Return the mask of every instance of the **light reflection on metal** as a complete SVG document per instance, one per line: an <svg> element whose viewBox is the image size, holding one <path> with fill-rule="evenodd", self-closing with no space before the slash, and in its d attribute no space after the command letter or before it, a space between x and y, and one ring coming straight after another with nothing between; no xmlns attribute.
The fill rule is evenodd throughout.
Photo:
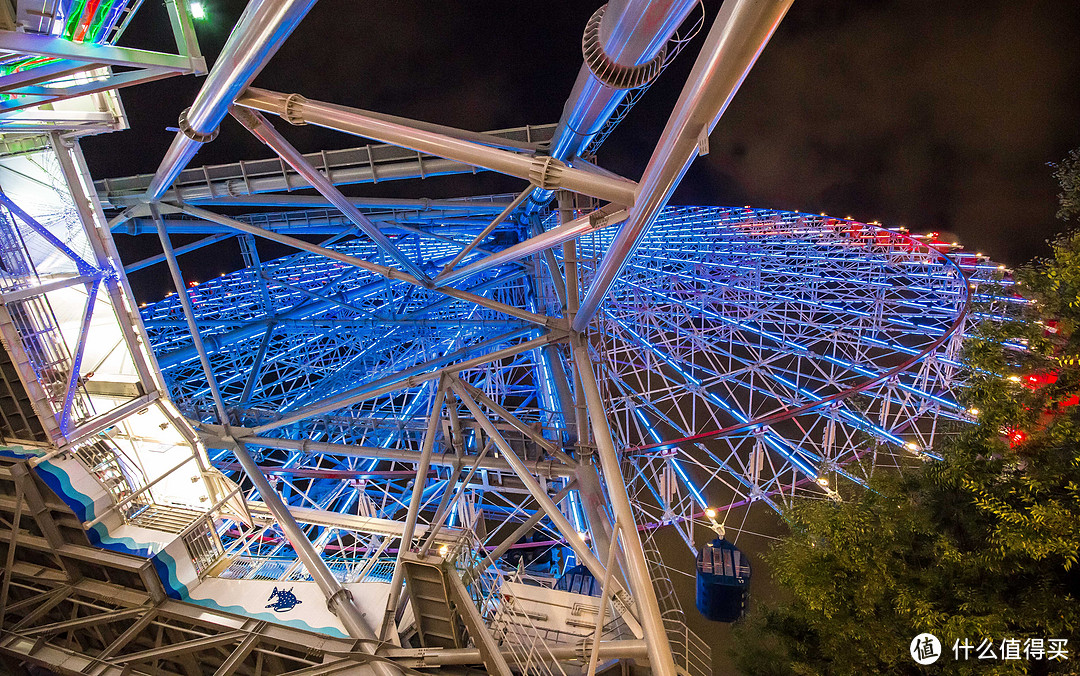
<svg viewBox="0 0 1080 676"><path fill-rule="evenodd" d="M315 0L251 0L238 21L192 105L181 116L181 128L188 131L178 131L145 194L150 202L162 197L179 173L188 163L204 142L208 141L217 133L218 127L237 94L252 81L314 4Z"/></svg>

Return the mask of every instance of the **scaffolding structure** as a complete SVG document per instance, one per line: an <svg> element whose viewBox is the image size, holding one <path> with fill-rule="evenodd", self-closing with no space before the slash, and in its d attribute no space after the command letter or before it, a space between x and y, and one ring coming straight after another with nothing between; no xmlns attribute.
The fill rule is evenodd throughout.
<svg viewBox="0 0 1080 676"><path fill-rule="evenodd" d="M134 6L57 1L48 24L0 25L0 50L10 52L0 83L0 361L0 554L6 557L0 597L0 655L15 669L31 663L64 674L590 673L633 663L665 676L711 674L710 648L691 631L669 576L671 542L695 550L718 527L738 537L749 509L782 509L798 498L840 500L879 471L931 460L938 440L972 417L956 399L960 347L982 283L1006 284L997 265L932 241L849 219L753 208L666 205L791 2L728 0L714 18L698 14L692 0L610 0L584 27L581 70L557 124L473 132L250 87L315 0L250 0L155 174L92 180L75 139L104 119L98 92L203 67L185 2L169 3L179 57L116 48ZM643 175L635 182L599 167L596 149L690 37L709 24L700 52ZM343 187L483 170L518 178L521 192L456 199L351 197ZM271 158L189 169L197 149L212 141L229 114L272 151ZM361 136L368 145L304 154L289 144L276 119ZM26 63L48 54L37 78L86 70L74 62L133 67L44 95L28 83ZM245 267L210 280L193 280L183 264L189 255L238 246ZM126 275L157 266L176 291L139 311ZM163 253L138 261L120 261L112 234L156 237ZM78 113L64 120L48 109L63 98ZM292 247L297 253L270 258L263 241ZM196 242L174 247L176 235L201 235Z"/></svg>

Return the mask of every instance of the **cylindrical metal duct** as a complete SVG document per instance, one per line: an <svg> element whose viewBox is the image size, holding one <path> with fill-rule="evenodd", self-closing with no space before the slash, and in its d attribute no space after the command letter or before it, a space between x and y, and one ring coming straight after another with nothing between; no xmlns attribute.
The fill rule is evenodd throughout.
<svg viewBox="0 0 1080 676"><path fill-rule="evenodd" d="M684 21L698 0L611 0L603 10L598 29L599 46L610 61L617 65L630 68L647 64L657 58L678 27ZM550 154L557 159L566 160L581 153L603 127L630 90L616 88L604 83L593 73L588 64L583 64L565 106L549 150ZM552 191L536 191L528 207L533 209L551 199Z"/></svg>
<svg viewBox="0 0 1080 676"><path fill-rule="evenodd" d="M701 151L709 135L790 6L793 0L727 0L718 15L641 179L638 194L626 222L604 255L591 285L573 321L573 329L579 331L588 324L625 262L667 201L684 173Z"/></svg>
<svg viewBox="0 0 1080 676"><path fill-rule="evenodd" d="M187 165L204 142L212 140L232 101L257 75L314 4L316 0L252 0L245 9L191 107L181 114L181 130L175 137L160 165L146 193L148 201L159 200L179 174Z"/></svg>

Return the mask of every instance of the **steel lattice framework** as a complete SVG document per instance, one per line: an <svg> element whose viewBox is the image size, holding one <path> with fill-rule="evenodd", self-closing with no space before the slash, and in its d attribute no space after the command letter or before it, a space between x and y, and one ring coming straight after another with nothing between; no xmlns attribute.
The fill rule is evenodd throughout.
<svg viewBox="0 0 1080 676"><path fill-rule="evenodd" d="M658 521L702 519L705 508L759 500L778 508L798 492L835 497L838 482L862 483L879 465L898 467L908 458L931 454L940 421L968 418L952 393L957 377L957 356L971 294L967 277L956 262L907 235L848 220L747 208L683 207L666 209L638 248L593 324L591 348L620 445L649 496L637 503ZM267 465L332 470L374 469L384 447L419 453L438 377L448 365L485 354L514 353L494 362L454 371L546 441L562 446L573 436L574 412L564 418L553 372L573 373L572 353L554 332L484 307L374 275L317 254L302 253L257 265L196 285L189 293L218 385L235 425L252 429L268 448L276 438L293 440L294 453L264 452ZM194 418L212 418L213 401L175 296L143 309L146 325L175 401ZM540 260L484 270L460 285L499 303L560 316L560 295ZM358 503L358 492L397 511L400 478L342 489L345 477L307 478L302 492L286 481L286 493L332 512ZM444 241L480 228L450 221L425 225L426 236L405 232L396 241L428 269L438 270L458 249ZM614 234L611 228L582 238L577 256L583 285ZM507 509L499 478L471 494L492 513ZM380 253L368 242L353 240L332 245L335 251L370 261ZM510 223L491 236L505 241L524 237L524 225ZM337 445L343 455L311 451L302 442ZM316 417L306 416L313 404L325 401ZM408 464L380 466L385 470L414 469Z"/></svg>
<svg viewBox="0 0 1080 676"><path fill-rule="evenodd" d="M382 674L480 664L491 673L595 673L598 665L631 658L666 676L709 672L708 647L687 628L657 533L676 532L692 552L705 532L744 532L734 513L783 508L799 497L840 500L883 468L897 470L933 457L936 443L971 417L958 399L961 345L983 282L1003 283L997 265L932 240L852 220L763 209L668 205L668 201L791 2L728 0L715 18L680 97L638 182L598 167L595 152L655 78L706 22L693 0L613 0L590 18L581 43L584 62L558 124L476 132L351 108L249 86L315 0L251 0L192 106L181 114L176 137L155 174L90 182L77 147L55 132L46 141L4 138L0 168L42 174L35 185L7 178L23 207L0 192L0 251L27 270L8 270L0 319L12 366L4 424L31 432L33 449L6 449L0 487L13 486L8 563L22 577L0 590L0 653L54 665L74 658L59 638L84 632L76 656L84 673L128 673L133 669L262 674L263 668L325 674L339 668ZM494 171L524 182L519 193L453 199L354 197L343 186ZM273 151L272 158L187 169L198 148L212 142L227 114ZM34 472L55 471L56 459L106 508L34 507ZM367 139L369 146L302 154L270 120L312 124ZM71 570L70 559L92 564L102 528L161 544L134 550L155 564L107 556L101 564L121 577ZM135 314L124 274L165 267L177 292ZM180 263L194 252L238 245L244 268L200 283ZM310 635L244 600L272 581L271 608L320 624L325 652L304 654ZM163 253L119 268L109 232L157 236ZM18 531L26 494L33 513L66 523L67 534L42 543ZM201 67L184 2L170 9L186 72ZM44 580L33 580L40 556L15 557L20 537L61 562ZM106 382L80 363L96 335L108 335L116 347L88 350L111 369ZM109 293L107 333L94 309L99 282ZM83 266L70 270L68 242L85 240ZM124 632L95 629L117 617L138 619ZM19 91L26 74L0 76L0 91ZM293 595L293 582L319 594L325 608ZM26 45L0 26L0 50ZM294 248L291 255L269 257L265 241ZM176 235L201 235L200 240L174 248ZM34 37L36 49L58 49L45 35ZM25 322L20 306L47 308ZM138 462L123 460L120 444L131 446ZM983 316L1008 312L998 298ZM10 589L16 616L5 624ZM162 646L165 631L186 640ZM73 60L86 49L60 45ZM108 408L96 416L83 401Z"/></svg>

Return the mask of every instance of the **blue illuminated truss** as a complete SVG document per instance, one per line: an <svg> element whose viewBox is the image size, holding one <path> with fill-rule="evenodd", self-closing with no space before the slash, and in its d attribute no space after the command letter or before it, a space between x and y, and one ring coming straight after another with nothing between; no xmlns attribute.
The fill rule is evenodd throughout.
<svg viewBox="0 0 1080 676"><path fill-rule="evenodd" d="M707 525L706 508L724 512L760 501L777 509L799 494L840 499L843 483L863 484L877 468L928 457L946 423L969 417L953 393L971 289L960 264L906 234L842 219L748 208L680 207L666 209L631 258L593 325L591 348L630 490L644 524L674 524L692 546L694 521ZM440 373L448 372L478 390L573 462L590 453L577 437L574 359L557 330L310 252L262 262L248 234L239 235L249 266L187 289L232 427L241 429L289 505L402 520ZM214 402L177 299L173 296L143 309L145 324L174 400L190 418L213 424ZM564 252L535 257L485 269L454 284L458 289L544 317L563 317ZM402 213L404 225L393 227L394 213L378 212L393 243L434 277L487 222L465 209L447 214ZM447 525L482 516L505 525L531 515L519 477L494 454L447 507ZM440 500L483 450L486 437L465 406L455 399L429 476L420 520L431 519ZM525 462L555 490L573 476L573 467L489 409ZM556 225L556 214L537 219L508 218L460 265L464 266ZM582 288L617 229L608 227L580 238L576 251ZM368 239L351 235L333 237L328 249L380 264L385 258ZM244 218L268 229L300 220L295 212ZM218 450L214 461L242 484L243 476L230 452ZM579 531L587 529L574 491L562 506ZM967 274L987 278L997 268L968 266ZM186 219L166 218L167 227L183 231ZM545 540L561 538L545 519ZM318 210L307 213L312 224L329 216Z"/></svg>
<svg viewBox="0 0 1080 676"><path fill-rule="evenodd" d="M44 133L71 122L51 108L42 119L25 117L35 106L94 93L95 110L72 109L71 134L0 139L0 323L10 366L17 370L37 428L23 415L20 425L53 445L39 459L75 455L86 486L102 483L83 520L90 541L131 542L155 531L157 544L146 547L172 600L137 601L140 610L107 607L97 587L87 606L107 608L108 621L149 611L112 641L83 607L28 610L36 595L7 605L16 634L4 650L24 649L31 662L71 666L74 651L118 672L125 645L155 670L159 655L214 648L178 664L184 672L262 673L285 628L301 626L304 666L382 674L483 667L487 673L593 673L629 659L661 676L710 674L709 646L687 628L670 572L703 542L776 528L770 510L781 511L798 499L843 500L858 494L878 470L898 470L935 458L941 440L972 420L958 392L965 375L960 347L972 322L1007 315L1024 300L1002 296L1008 275L981 256L933 238L827 216L752 208L668 205L791 2L732 0L711 16L694 0L607 3L588 19L581 40L583 62L556 124L476 131L272 91L251 84L312 7L313 0L252 1L189 106L154 174L91 180L73 138L126 123L111 87L202 69L188 2L167 2L178 55L58 39L51 23L0 31L1 47L14 55L54 55L39 71L7 73L0 129ZM655 140L634 139L646 169L637 177L620 176L597 163L596 151L672 58L700 31L703 44L663 130ZM381 197L374 184L485 172L497 174L518 193L442 199ZM189 166L219 134L228 115L269 150L263 158L216 165ZM287 139L286 125L312 125L366 139L369 145L303 153ZM63 593L112 573L40 571L48 555L36 552L19 575L39 575ZM175 290L135 312L128 276L158 273ZM156 237L162 254L122 263L110 235ZM244 266L213 279L199 279L194 256L220 264L239 250ZM165 621L187 622L171 601L201 603L197 621L165 636ZM252 623L214 625L214 607L248 615ZM16 484L12 537L21 538L22 484ZM134 581L131 561L107 559Z"/></svg>

